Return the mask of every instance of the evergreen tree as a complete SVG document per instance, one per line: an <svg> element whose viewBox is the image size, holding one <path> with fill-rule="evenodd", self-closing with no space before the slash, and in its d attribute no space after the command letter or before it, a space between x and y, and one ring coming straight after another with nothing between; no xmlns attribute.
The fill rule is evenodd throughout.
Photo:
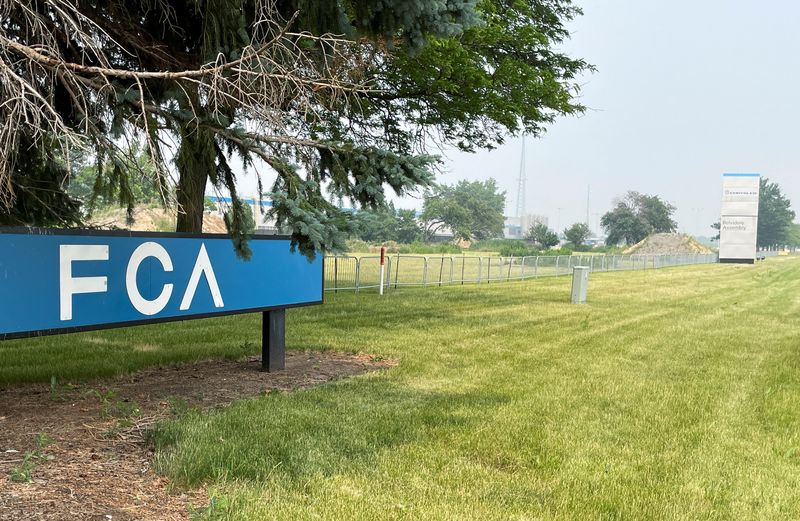
<svg viewBox="0 0 800 521"><path fill-rule="evenodd" d="M0 128L0 203L9 209L19 191L11 178L23 177L22 145L29 142L52 187L63 187L64 155L53 152L80 144L93 146L99 166L111 162L118 187L125 188L127 176L136 175L152 180L157 192L168 201L166 157L172 157L179 176L174 194L180 231L201 231L206 185L230 194L234 201L226 221L240 253L247 257L248 211L237 195L237 174L230 164L235 156L247 171L259 170L264 163L277 174L274 184L263 192L273 199L273 216L304 254L341 247L349 217L327 201L322 187L364 209L385 205L384 186L402 194L430 184L435 157L425 154L420 137L432 132L464 150L495 146L507 132L537 133L557 115L577 112L575 76L590 66L553 50L568 36L563 24L580 12L567 0L443 0L435 2L412 0L161 0L157 2L75 0L68 9L56 10L51 2L7 1L0 28L0 60L15 60L0 72L0 103L0 119L8 123ZM141 142L154 167L148 174L119 149L120 138ZM26 207L26 222L42 225L41 213ZM121 189L120 202L131 207L136 198L132 190ZM69 197L47 202L62 207L64 216L69 214ZM165 140L177 143L175 152L163 149ZM324 35L329 32L346 35L346 40Z"/></svg>
<svg viewBox="0 0 800 521"><path fill-rule="evenodd" d="M64 189L68 182L70 173L62 159L52 151L36 147L23 136L19 143L20 148L16 160L16 173L9 181L16 195L12 202L0 214L0 225L9 226L21 226L70 227L80 224L82 220L80 201L66 193Z"/></svg>
<svg viewBox="0 0 800 521"><path fill-rule="evenodd" d="M389 204L385 208L381 208L376 210L365 210L357 212L354 218L353 228L357 237L362 240L367 242L380 243L397 240L397 226L398 220L393 205Z"/></svg>

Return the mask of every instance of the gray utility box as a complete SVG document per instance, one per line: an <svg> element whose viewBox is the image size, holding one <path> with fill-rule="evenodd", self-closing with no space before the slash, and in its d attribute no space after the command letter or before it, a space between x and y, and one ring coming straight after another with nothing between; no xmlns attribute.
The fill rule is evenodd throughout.
<svg viewBox="0 0 800 521"><path fill-rule="evenodd" d="M573 304L585 304L586 302L590 267L584 266L575 266L573 271L572 292L571 300Z"/></svg>

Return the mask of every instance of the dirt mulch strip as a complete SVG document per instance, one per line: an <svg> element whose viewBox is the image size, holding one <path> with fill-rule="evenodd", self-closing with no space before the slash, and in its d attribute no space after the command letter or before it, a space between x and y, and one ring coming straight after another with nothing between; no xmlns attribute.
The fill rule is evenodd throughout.
<svg viewBox="0 0 800 521"><path fill-rule="evenodd" d="M189 508L206 506L208 499L206 489L172 492L168 490L169 480L151 470L152 453L143 441L144 434L158 421L169 417L177 407L214 407L277 390L289 390L306 388L336 379L365 373L394 365L393 361L372 359L369 355L310 352L287 352L286 371L262 374L259 359L239 361L208 361L147 370L109 380L101 380L78 386L26 385L0 389L0 520L189 520ZM24 458L29 451L35 454L27 476L18 474L25 469ZM15 469L17 481L10 479Z"/></svg>

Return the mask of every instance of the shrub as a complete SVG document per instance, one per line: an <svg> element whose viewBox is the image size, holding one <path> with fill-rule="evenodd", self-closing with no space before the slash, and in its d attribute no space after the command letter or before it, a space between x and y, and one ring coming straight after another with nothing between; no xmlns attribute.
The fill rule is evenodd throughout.
<svg viewBox="0 0 800 521"><path fill-rule="evenodd" d="M424 243L416 242L414 243L399 246L399 253L404 254L462 254L462 248L450 243Z"/></svg>

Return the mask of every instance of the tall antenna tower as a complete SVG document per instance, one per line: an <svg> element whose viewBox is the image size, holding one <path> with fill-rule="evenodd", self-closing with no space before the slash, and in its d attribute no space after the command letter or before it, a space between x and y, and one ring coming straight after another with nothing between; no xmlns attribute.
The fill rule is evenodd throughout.
<svg viewBox="0 0 800 521"><path fill-rule="evenodd" d="M587 185L587 195L586 216L586 225L590 227L590 185Z"/></svg>
<svg viewBox="0 0 800 521"><path fill-rule="evenodd" d="M525 214L526 210L525 206L526 182L525 147L525 137L523 134L522 139L522 147L520 169L518 181L518 189L516 203L516 209L515 216L518 218L522 218Z"/></svg>

